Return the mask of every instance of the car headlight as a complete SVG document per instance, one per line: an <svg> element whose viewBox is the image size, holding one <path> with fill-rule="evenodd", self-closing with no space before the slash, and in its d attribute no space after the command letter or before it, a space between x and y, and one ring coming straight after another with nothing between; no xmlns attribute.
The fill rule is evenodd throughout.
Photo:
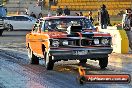
<svg viewBox="0 0 132 88"><path fill-rule="evenodd" d="M7 28L8 28L8 24L6 23L4 23L4 27Z"/></svg>
<svg viewBox="0 0 132 88"><path fill-rule="evenodd" d="M95 45L99 44L99 39L94 39L94 44L97 44Z"/></svg>
<svg viewBox="0 0 132 88"><path fill-rule="evenodd" d="M108 45L109 41L108 39L102 39L101 42L103 45Z"/></svg>
<svg viewBox="0 0 132 88"><path fill-rule="evenodd" d="M57 47L59 46L59 41L57 40L53 40L52 42L52 46Z"/></svg>
<svg viewBox="0 0 132 88"><path fill-rule="evenodd" d="M64 45L68 45L68 41L66 40L65 40L61 43Z"/></svg>

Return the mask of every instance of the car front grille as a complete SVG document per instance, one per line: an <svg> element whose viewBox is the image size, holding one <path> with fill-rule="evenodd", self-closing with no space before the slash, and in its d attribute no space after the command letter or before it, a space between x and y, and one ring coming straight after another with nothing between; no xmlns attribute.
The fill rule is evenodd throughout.
<svg viewBox="0 0 132 88"><path fill-rule="evenodd" d="M107 38L110 40L108 45L105 45L101 44L101 41L103 37L99 37L95 39L99 39L99 44L95 45L97 44L94 44L94 39L96 38L93 38L89 39L91 38L82 37L82 40L80 37L76 37L76 40L75 37L73 38L60 39L56 39L58 40L60 44L59 43L59 47L78 47L83 46L81 47L86 46L111 46L111 37ZM63 45L63 41L64 41L67 40L68 41L68 45ZM52 40L50 43L52 44Z"/></svg>
<svg viewBox="0 0 132 88"><path fill-rule="evenodd" d="M0 21L0 27L3 27L4 25L3 21Z"/></svg>
<svg viewBox="0 0 132 88"><path fill-rule="evenodd" d="M0 27L3 27L5 25L1 24L0 23Z"/></svg>

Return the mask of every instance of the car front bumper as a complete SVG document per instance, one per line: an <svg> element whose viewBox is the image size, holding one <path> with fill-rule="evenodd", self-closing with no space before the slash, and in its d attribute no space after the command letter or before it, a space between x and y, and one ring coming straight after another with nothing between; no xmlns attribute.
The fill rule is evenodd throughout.
<svg viewBox="0 0 132 88"><path fill-rule="evenodd" d="M4 30L4 26L2 26L1 25L0 30Z"/></svg>
<svg viewBox="0 0 132 88"><path fill-rule="evenodd" d="M69 59L92 59L101 58L108 57L108 54L111 54L113 49L110 47L93 47L89 48L51 48L50 50L50 54L55 57L53 58L56 60L60 59L58 60Z"/></svg>

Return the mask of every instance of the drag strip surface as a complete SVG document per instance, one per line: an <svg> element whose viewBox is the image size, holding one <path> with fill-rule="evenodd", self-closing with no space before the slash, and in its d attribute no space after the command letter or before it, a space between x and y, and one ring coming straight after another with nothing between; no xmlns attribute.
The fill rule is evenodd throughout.
<svg viewBox="0 0 132 88"><path fill-rule="evenodd" d="M45 68L42 60L40 61L40 65L33 65L29 64L28 56L27 55L27 51L25 45L25 36L27 32L28 31L15 31L11 32L4 32L4 34L0 39L0 88L132 88L132 83L128 84L86 84L82 86L77 83L78 69L78 63L75 59L75 61L69 61L67 62L63 61L55 63L55 65L54 70L50 71L47 71ZM119 55L111 55L109 61L110 62L108 68L105 70L100 70L99 66L98 65L98 61L92 61L88 60L88 62L86 66L84 67L87 69L87 73L90 74L132 74L132 69L131 71L132 65L132 59L130 55L130 57L126 57L126 54L124 57Z"/></svg>

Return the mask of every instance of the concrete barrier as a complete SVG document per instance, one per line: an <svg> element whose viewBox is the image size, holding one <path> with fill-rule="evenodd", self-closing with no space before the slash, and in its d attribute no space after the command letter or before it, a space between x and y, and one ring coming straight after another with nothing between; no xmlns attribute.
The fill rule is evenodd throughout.
<svg viewBox="0 0 132 88"><path fill-rule="evenodd" d="M124 54L129 52L129 44L127 35L125 30L117 30L117 27L109 27L106 29L102 29L99 27L98 27L100 32L106 32L111 34L112 38L112 42L113 52L118 53L124 53Z"/></svg>

